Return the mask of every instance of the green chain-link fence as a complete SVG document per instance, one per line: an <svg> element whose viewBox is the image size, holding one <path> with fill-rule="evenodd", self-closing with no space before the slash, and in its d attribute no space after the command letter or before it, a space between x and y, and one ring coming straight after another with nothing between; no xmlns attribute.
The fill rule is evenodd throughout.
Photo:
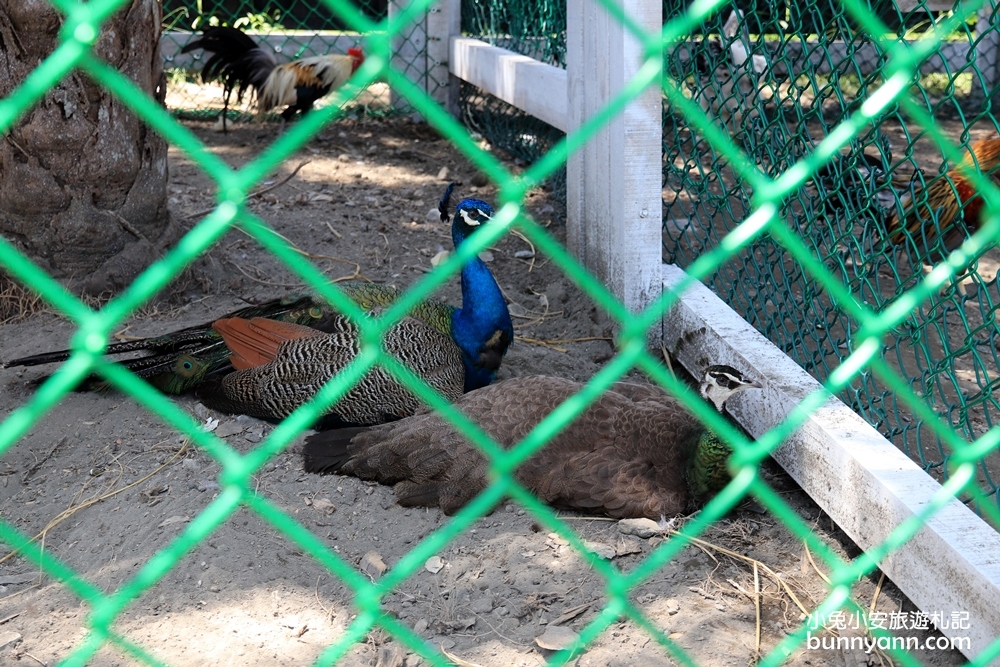
<svg viewBox="0 0 1000 667"><path fill-rule="evenodd" d="M0 538L61 582L91 608L88 633L61 664L82 666L108 641L145 665L161 664L138 644L111 627L128 606L241 507L248 507L353 589L356 615L339 640L325 650L314 664L333 664L374 627L381 627L433 665L448 664L443 656L379 606L383 597L418 570L424 562L508 494L571 543L607 582L607 603L580 633L580 644L554 654L549 660L563 665L622 616L645 629L663 650L683 665L694 661L632 601L632 591L749 493L809 546L831 570L832 590L815 611L823 616L848 603L851 586L912 535L950 495L966 492L983 501L986 495L975 484L977 462L1000 445L998 431L969 439L936 416L894 367L893 356L882 352L921 308L937 314L938 294L970 258L980 255L1000 231L1000 216L991 215L948 265L891 300L878 301L844 279L851 267L834 252L836 242L816 229L818 216L791 215L810 178L824 165L836 164L839 151L863 141L871 123L886 114L903 113L952 160L962 157L924 105L907 96L919 65L964 24L964 15L949 16L911 47L901 42L857 0L843 0L847 18L873 36L883 59L880 79L868 86L865 102L794 157L775 164L739 150L747 143L722 131L690 100L679 77L663 77L663 91L673 110L691 124L686 142L726 162L734 180L748 193L744 211L727 208L741 242L707 247L687 264L691 279L723 281L738 272L729 298L751 300L748 284L763 291L772 280L788 298L775 304L773 318L793 316L786 309L821 302L844 321L830 321L825 339L838 351L810 367L826 369L825 389L838 394L856 387L894 387L884 400L911 410L927 435L950 446L951 474L938 498L867 553L847 562L835 555L759 475L759 463L826 398L822 391L809 396L778 426L751 443L674 378L645 349L646 331L659 322L679 296L670 291L641 314L631 314L543 229L522 213L526 193L565 164L570 144L559 140L539 161L517 176L479 147L466 130L404 76L390 68L392 38L431 6L430 0L416 0L392 20L377 23L349 3L330 0L323 4L351 30L366 35L369 58L330 106L304 117L255 160L236 172L208 152L195 136L125 77L90 53L103 22L123 0L52 1L66 15L61 44L16 90L0 102L0 131L7 132L53 85L75 68L98 81L217 182L219 203L183 240L99 311L89 308L1 238L0 264L78 325L71 358L0 425L0 455L10 448L88 374L95 371L191 439L219 463L221 492L178 536L117 589L105 593L6 521L0 522ZM498 186L498 215L447 261L423 278L374 322L246 208L246 194L337 114L342 101L379 77L383 77ZM143 381L101 358L111 331L233 226L240 227L359 325L365 338L361 355L308 403L280 424L256 449L242 456ZM389 326L460 269L461 263L516 227L621 325L617 355L573 398L558 408L523 441L506 453L398 362L379 353L379 339ZM483 494L412 549L381 580L370 581L265 496L254 492L251 477L375 364L384 366L465 433L490 458L494 481ZM685 526L680 537L664 543L626 574L589 552L567 524L513 480L510 473L613 382L637 367L678 397L734 447L732 483ZM701 24L729 8L705 1L672 14L659 35L635 31L650 64L638 84L657 85L665 58ZM759 664L777 665L807 637L805 624L786 636ZM992 210L1000 208L1000 191L981 175L973 179ZM798 302L786 286L785 269L812 290ZM766 280L748 273L754 261L767 263L779 274ZM983 666L1000 655L1000 637L972 663ZM994 522L1000 519L995 503L981 502L982 509ZM597 128L590 125L569 140L585 141ZM608 110L620 113L628 99L615 99ZM614 16L622 16L615 2L602 2ZM786 346L800 357L809 346ZM713 227L713 242L725 226ZM908 665L914 660L894 651Z"/></svg>
<svg viewBox="0 0 1000 667"><path fill-rule="evenodd" d="M512 50L545 63L564 68L566 53L566 7L564 2L543 2L491 0L462 0L462 34L473 35L493 45ZM460 91L462 118L467 127L483 135L493 144L518 159L529 163L534 162L565 136L563 132L471 84L462 81ZM565 197L565 169L559 169L550 179L558 202Z"/></svg>

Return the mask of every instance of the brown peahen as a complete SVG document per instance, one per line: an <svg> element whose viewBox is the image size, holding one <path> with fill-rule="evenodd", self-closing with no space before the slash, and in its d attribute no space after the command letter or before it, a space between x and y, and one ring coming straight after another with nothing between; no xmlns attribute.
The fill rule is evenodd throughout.
<svg viewBox="0 0 1000 667"><path fill-rule="evenodd" d="M603 513L615 518L638 517L658 518L673 516L695 508L729 481L726 462L731 452L728 446L673 398L654 385L621 382L612 387L515 472L516 479L553 507ZM447 514L453 514L488 486L487 459L447 422L434 413L425 412L394 423L366 429L359 428L320 432L307 438L302 452L306 472L346 474L395 486L397 501L404 506L438 506ZM531 376L509 379L464 395L455 405L506 449L520 441L552 410L582 388L580 383L556 377ZM706 369L699 390L721 413L726 400L738 391L760 387L732 367L718 365Z"/></svg>
<svg viewBox="0 0 1000 667"><path fill-rule="evenodd" d="M281 419L311 397L316 390L357 355L359 347L357 327L322 300L302 295L237 310L216 320L160 336L108 345L107 354L114 356L145 351L138 358L118 358L119 362L169 395L195 390L206 404L231 413L243 413L267 419ZM475 256L466 263L461 272L463 303L461 309L431 299L422 302L386 333L385 348L451 399L492 382L514 334L512 323L499 286L484 263ZM338 403L323 426L380 423L412 414L418 407L417 399L379 368L375 368ZM468 198L457 205L451 229L456 248L494 213L488 203ZM368 283L340 287L367 312L379 311L399 297L397 289ZM64 361L70 354L65 350L8 361L4 367L27 366ZM448 219L447 208L453 188L450 184L439 205L443 221ZM95 378L84 389L102 388L104 384Z"/></svg>

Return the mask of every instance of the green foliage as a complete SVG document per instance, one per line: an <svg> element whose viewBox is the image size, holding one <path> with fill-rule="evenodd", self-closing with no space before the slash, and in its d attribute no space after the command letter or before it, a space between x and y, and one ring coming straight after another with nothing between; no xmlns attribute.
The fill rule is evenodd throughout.
<svg viewBox="0 0 1000 667"><path fill-rule="evenodd" d="M199 14L191 21L191 30L203 30L207 27L231 26L245 31L267 33L284 30L284 26L280 23L282 13L277 9L266 9L260 13L249 12L237 18L230 23L216 15L205 16L201 12L202 0L198 0Z"/></svg>

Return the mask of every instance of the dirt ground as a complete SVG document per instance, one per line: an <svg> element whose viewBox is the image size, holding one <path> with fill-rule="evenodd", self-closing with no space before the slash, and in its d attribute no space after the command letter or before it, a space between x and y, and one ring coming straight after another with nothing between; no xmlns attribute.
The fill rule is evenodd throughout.
<svg viewBox="0 0 1000 667"><path fill-rule="evenodd" d="M0 513L29 536L44 533L44 548L106 592L116 591L220 493L217 464L131 400L118 395L69 395L0 461ZM430 269L432 258L450 245L448 230L432 213L448 179L464 182L459 194L492 200L495 192L449 144L419 122L397 121L344 121L329 127L268 181L276 186L303 161L308 161L290 180L257 198L252 208L334 279L349 276L406 286ZM340 635L353 619L350 590L252 512L242 508L119 616L114 629L172 667L306 665ZM599 613L605 600L602 580L562 539L540 527L520 507L509 503L482 519L388 597L383 607L460 665L539 665L550 655L535 639L556 625L579 631ZM633 591L633 598L650 620L701 665L733 666L754 663L759 599L761 652L769 651L806 618L787 591L810 610L826 596L826 585L800 541L752 500L705 534L704 547L691 546ZM501 377L543 373L587 380L612 356L610 322L559 271L520 239L509 235L485 256L509 299L518 337L504 364ZM256 478L256 490L289 513L356 567L372 551L391 569L408 550L448 520L438 510L397 507L391 489L344 477L306 475L295 445L269 463ZM126 335L150 335L211 319L252 299L271 298L301 289L299 282L243 234L233 231L159 302L130 321ZM0 664L53 665L84 639L90 606L29 562L10 553L0 561ZM574 665L674 665L651 636L630 621L613 623ZM663 539L623 535L618 524L601 518L567 515L568 522L624 571L633 570ZM42 312L25 321L3 325L2 360L64 346L73 328L53 313ZM171 152L170 203L175 215L196 218L213 204L214 189L204 175L175 150ZM835 551L847 559L859 551L779 468L767 466L764 476ZM211 123L189 123L190 128L232 165L242 165L274 138L275 127L244 125L227 135L211 132ZM215 432L240 452L250 451L273 427L265 422L210 413L191 398L176 402L197 417L221 420ZM346 665L417 665L420 657L379 630L349 652ZM9 369L0 373L0 405L4 414L26 402L44 369ZM914 608L887 580L877 594L878 573L857 583L854 600L886 613ZM790 665L866 665L863 652L800 648L787 657ZM526 208L561 240L564 224L545 191L531 195ZM958 665L964 661L956 651L916 651L924 665ZM134 660L107 646L89 664L105 667L134 664ZM460 289L451 283L440 295L457 304Z"/></svg>

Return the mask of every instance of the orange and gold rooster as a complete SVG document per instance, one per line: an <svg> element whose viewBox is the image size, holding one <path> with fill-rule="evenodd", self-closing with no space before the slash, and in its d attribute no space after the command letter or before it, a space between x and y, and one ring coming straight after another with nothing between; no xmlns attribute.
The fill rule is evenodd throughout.
<svg viewBox="0 0 1000 667"><path fill-rule="evenodd" d="M979 228L985 202L966 175L969 171L978 171L988 176L1000 186L1000 136L974 142L971 146L972 154L966 156L959 167L950 169L936 178L925 188L915 189L909 198L902 202L904 208L902 218L894 212L887 221L887 237L892 246L906 243L906 233L914 241L922 262L934 263L961 245L965 239Z"/></svg>
<svg viewBox="0 0 1000 667"><path fill-rule="evenodd" d="M273 50L264 45L260 45L239 29L228 27L213 27L205 30L200 38L189 43L182 49L182 53L197 49L212 53L202 69L202 78L205 82L220 79L224 87L223 129L231 95L235 88L238 103L249 86L256 92L257 110L262 114L275 107L288 106L281 114L283 121L291 120L299 110L304 114L312 109L314 103L331 91L343 85L364 61L364 55L360 48L350 48L347 55L333 54L305 58L277 66Z"/></svg>

